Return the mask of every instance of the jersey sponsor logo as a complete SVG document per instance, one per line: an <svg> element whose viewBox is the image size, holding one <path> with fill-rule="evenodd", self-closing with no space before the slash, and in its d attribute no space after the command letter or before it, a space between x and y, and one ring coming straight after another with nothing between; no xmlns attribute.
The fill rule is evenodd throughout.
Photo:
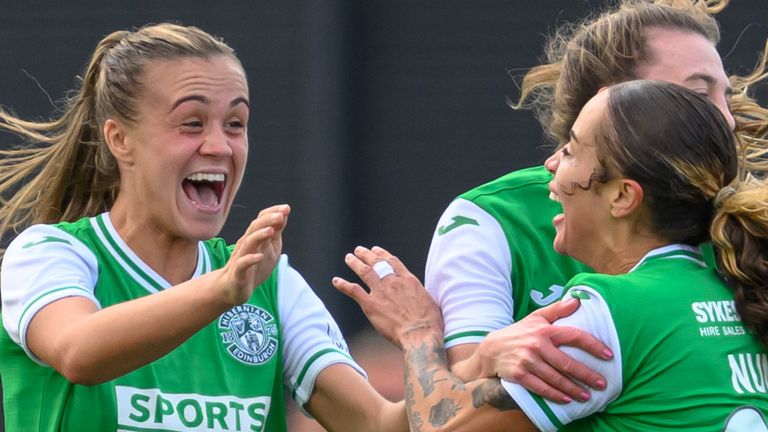
<svg viewBox="0 0 768 432"><path fill-rule="evenodd" d="M443 235L463 225L472 225L479 226L479 223L475 219L459 215L452 217L453 222L450 224L442 226L438 228L438 235L442 236Z"/></svg>
<svg viewBox="0 0 768 432"><path fill-rule="evenodd" d="M221 334L223 342L226 346L227 351L236 359L244 363L254 365L260 365L270 360L277 350L277 326L272 315L263 309L250 304L244 304L231 309L219 317L218 324L219 328L223 330Z"/></svg>
<svg viewBox="0 0 768 432"><path fill-rule="evenodd" d="M164 393L158 389L142 389L124 386L115 386L118 418L118 429L129 429L133 431L180 430L189 431L263 431L271 404L271 396L264 396L249 398L239 398L231 396L210 396L192 393Z"/></svg>
<svg viewBox="0 0 768 432"><path fill-rule="evenodd" d="M565 287L555 284L549 287L544 293L536 290L531 290L530 296L534 303L540 306L545 306L550 304L560 299L562 296Z"/></svg>
<svg viewBox="0 0 768 432"><path fill-rule="evenodd" d="M732 385L735 391L740 394L748 393L752 394L761 393L768 393L768 354L764 353L740 353L736 354L728 354L728 360L731 371L731 375Z"/></svg>
<svg viewBox="0 0 768 432"><path fill-rule="evenodd" d="M72 244L69 241L65 239L53 236L44 236L41 240L33 241L27 243L22 246L22 249L28 249L37 245L47 243L64 243L70 245Z"/></svg>
<svg viewBox="0 0 768 432"><path fill-rule="evenodd" d="M711 301L695 302L691 304L692 310L696 316L696 320L701 323L714 322L731 322L742 321L736 309L734 300L724 300L722 301Z"/></svg>

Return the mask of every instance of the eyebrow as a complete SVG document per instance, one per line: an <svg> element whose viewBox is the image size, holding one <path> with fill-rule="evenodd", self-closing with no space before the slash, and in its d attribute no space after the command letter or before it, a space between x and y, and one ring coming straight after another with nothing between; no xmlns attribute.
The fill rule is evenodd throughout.
<svg viewBox="0 0 768 432"><path fill-rule="evenodd" d="M180 98L173 105L169 111L169 113L173 111L180 105L186 102L191 101L196 101L207 105L211 102L207 97L200 95L191 95ZM239 104L243 104L250 109L249 101L244 97L238 97L229 103L231 108Z"/></svg>
<svg viewBox="0 0 768 432"><path fill-rule="evenodd" d="M581 145L580 141L572 129L569 132L569 137L576 143L580 145Z"/></svg>
<svg viewBox="0 0 768 432"><path fill-rule="evenodd" d="M714 86L717 84L717 80L709 74L701 73L694 73L686 78L684 81L701 80L705 82L710 86ZM725 95L729 97L733 95L733 88L729 85L725 90Z"/></svg>
<svg viewBox="0 0 768 432"><path fill-rule="evenodd" d="M244 97L239 97L230 102L230 107L233 107L237 105L242 103L243 104L248 108L250 109L249 101Z"/></svg>

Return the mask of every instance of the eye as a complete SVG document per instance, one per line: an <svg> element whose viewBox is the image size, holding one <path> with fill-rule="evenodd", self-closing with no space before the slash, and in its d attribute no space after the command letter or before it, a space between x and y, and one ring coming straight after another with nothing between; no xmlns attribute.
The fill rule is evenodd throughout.
<svg viewBox="0 0 768 432"><path fill-rule="evenodd" d="M226 122L224 126L231 133L238 133L245 129L246 125L244 121L238 118L234 118Z"/></svg>
<svg viewBox="0 0 768 432"><path fill-rule="evenodd" d="M568 147L568 145L564 145L560 150L564 158L572 155Z"/></svg>
<svg viewBox="0 0 768 432"><path fill-rule="evenodd" d="M203 122L198 119L190 119L181 123L181 128L182 132L187 133L196 133L202 131L203 127Z"/></svg>

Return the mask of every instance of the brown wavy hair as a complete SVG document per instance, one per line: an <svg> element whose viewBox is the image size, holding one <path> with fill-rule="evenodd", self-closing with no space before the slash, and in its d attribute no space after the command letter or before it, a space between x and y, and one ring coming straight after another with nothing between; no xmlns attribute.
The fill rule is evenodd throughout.
<svg viewBox="0 0 768 432"><path fill-rule="evenodd" d="M648 58L646 43L647 30L653 28L673 29L699 34L717 45L720 38L719 26L713 16L728 5L728 0L624 0L617 6L580 23L562 26L549 40L545 53L545 63L532 68L522 79L520 98L513 108L533 108L548 137L558 146L568 141L568 134L578 114L586 103L600 88L637 78L635 71L638 64ZM766 61L768 50L767 45L761 59L752 73L745 77L731 76L730 80L734 92L731 109L737 123L736 132L741 141L765 140L768 127L768 110L758 105L750 95L752 89L766 78Z"/></svg>
<svg viewBox="0 0 768 432"><path fill-rule="evenodd" d="M22 146L9 150L0 150L0 239L10 231L31 224L70 221L104 212L112 206L118 193L120 177L116 162L103 139L102 128L107 118L117 118L129 123L134 122L137 115L138 98L142 95L142 76L147 64L154 60L169 60L187 57L206 58L222 54L238 61L233 50L221 40L195 27L188 27L167 23L144 26L133 31L116 31L103 38L95 49L79 85L65 100L61 116L50 121L37 122L23 120L4 110L0 111L0 129L16 134L25 142Z"/></svg>

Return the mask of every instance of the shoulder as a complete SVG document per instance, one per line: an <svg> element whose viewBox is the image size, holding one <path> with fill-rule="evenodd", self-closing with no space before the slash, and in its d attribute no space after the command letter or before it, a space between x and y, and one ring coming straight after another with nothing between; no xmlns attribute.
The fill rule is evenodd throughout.
<svg viewBox="0 0 768 432"><path fill-rule="evenodd" d="M553 177L542 165L513 172L464 193L458 198L470 201L492 215L506 219L514 218L535 219L542 217L549 223L552 215L562 212L559 204L549 199L549 184Z"/></svg>
<svg viewBox="0 0 768 432"><path fill-rule="evenodd" d="M635 305L645 301L640 298L645 298L644 293L648 290L643 290L636 277L632 273L616 275L611 275L591 273L579 273L570 279L566 285L566 292L565 296L576 298L582 301L595 299L595 297L599 297L601 301L606 303L611 311L615 313L619 313L619 309L624 310L629 306L630 310L633 306L629 304L630 303ZM626 298L632 298L633 302L626 302Z"/></svg>
<svg viewBox="0 0 768 432"><path fill-rule="evenodd" d="M553 176L542 166L537 166L512 172L489 182L474 188L460 195L460 197L472 201L477 200L488 199L493 196L509 194L523 194L532 190L537 191L547 187Z"/></svg>
<svg viewBox="0 0 768 432"><path fill-rule="evenodd" d="M93 231L88 218L73 223L43 224L32 225L21 232L9 245L4 257L4 262L9 260L16 256L42 256L52 253L63 253L70 251L77 255L91 257L92 253L88 239Z"/></svg>
<svg viewBox="0 0 768 432"><path fill-rule="evenodd" d="M579 273L572 277L567 284L565 288L584 286L600 289L614 284L627 275L610 275L595 273Z"/></svg>
<svg viewBox="0 0 768 432"><path fill-rule="evenodd" d="M40 226L45 226L54 227L75 236L81 235L87 233L93 232L93 225L99 223L98 220L105 216L100 215L95 217L84 217L75 221L69 222L61 222L49 225L37 225Z"/></svg>
<svg viewBox="0 0 768 432"><path fill-rule="evenodd" d="M228 244L224 239L217 237L212 238L202 242L205 247L214 259L217 258L226 261L229 257L234 249L235 245L233 244Z"/></svg>

